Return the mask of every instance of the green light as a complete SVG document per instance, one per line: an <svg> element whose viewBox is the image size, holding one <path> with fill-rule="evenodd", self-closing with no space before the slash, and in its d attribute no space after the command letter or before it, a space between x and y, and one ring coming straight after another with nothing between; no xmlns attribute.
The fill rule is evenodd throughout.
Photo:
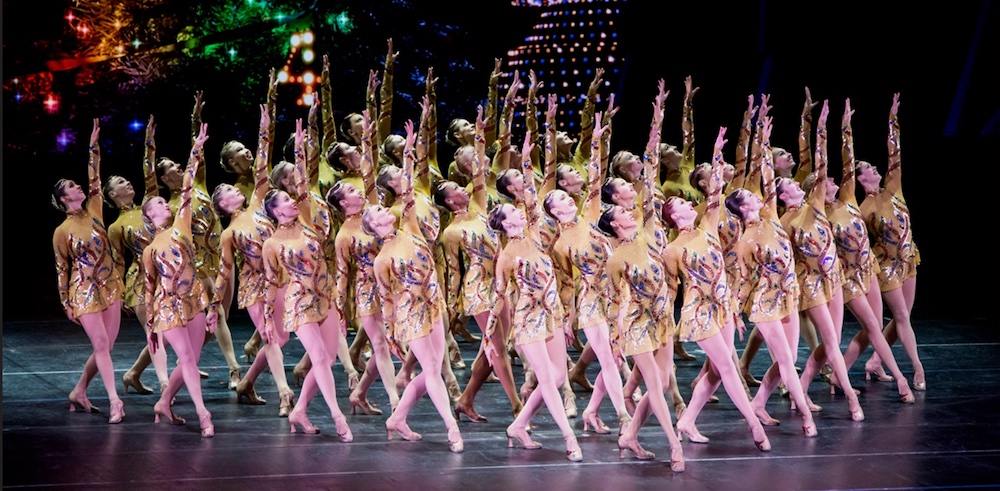
<svg viewBox="0 0 1000 491"><path fill-rule="evenodd" d="M346 34L350 32L354 28L353 23L345 10L336 16L336 20L337 26L340 31Z"/></svg>
<svg viewBox="0 0 1000 491"><path fill-rule="evenodd" d="M231 48L228 50L229 56L230 54L231 59L234 59L237 52L236 52L235 48Z"/></svg>

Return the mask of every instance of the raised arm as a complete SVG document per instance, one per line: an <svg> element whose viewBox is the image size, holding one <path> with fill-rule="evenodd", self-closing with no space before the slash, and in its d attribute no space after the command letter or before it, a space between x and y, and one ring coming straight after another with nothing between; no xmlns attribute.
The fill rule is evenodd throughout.
<svg viewBox="0 0 1000 491"><path fill-rule="evenodd" d="M509 161L511 144L511 132L515 101L516 94L520 83L518 72L515 69L514 76L505 98L499 126L499 146L492 165L492 172L496 175L501 171L512 167Z"/></svg>
<svg viewBox="0 0 1000 491"><path fill-rule="evenodd" d="M660 134L663 118L665 100L668 94L665 90L665 82L661 79L658 84L658 93L652 104L653 113L648 142L643 156L644 168L642 179L641 201L643 214L643 225L651 226L657 222L657 211L654 205L654 198L653 181L658 174L659 164L659 150Z"/></svg>
<svg viewBox="0 0 1000 491"><path fill-rule="evenodd" d="M612 120L614 116L620 108L615 106L615 94L611 93L608 99L608 108L603 114L602 124L604 125L605 129L601 137L603 140L601 143L602 152L600 156L599 167L601 180L606 179L609 167L610 153L610 143L612 135Z"/></svg>
<svg viewBox="0 0 1000 491"><path fill-rule="evenodd" d="M100 162L101 158L99 144L100 122L99 118L94 118L92 131L89 148L88 173L88 189L87 210L89 214L103 224L103 197L100 173Z"/></svg>
<svg viewBox="0 0 1000 491"><path fill-rule="evenodd" d="M413 177L414 181L413 186L422 193L429 195L431 194L431 177L428 162L428 142L431 137L428 122L430 117L431 105L429 97L426 94L421 101L421 113L419 127L419 133L415 147L416 159Z"/></svg>
<svg viewBox="0 0 1000 491"><path fill-rule="evenodd" d="M755 126L755 132L751 149L750 168L744 184L744 188L761 196L766 203L766 195L761 191L762 179L761 175L764 152L762 145L763 140L769 139L764 136L764 130L765 120L769 120L769 112L772 107L768 104L770 95L763 94L761 100L758 117ZM773 180L773 156L769 153L767 153L768 160L772 165L772 182ZM771 148L769 144L767 152L771 152Z"/></svg>
<svg viewBox="0 0 1000 491"><path fill-rule="evenodd" d="M805 90L806 96L800 120L799 145L799 166L794 179L801 184L805 179L813 170L812 157L812 148L810 140L812 119L811 112L818 103L813 101L808 86Z"/></svg>
<svg viewBox="0 0 1000 491"><path fill-rule="evenodd" d="M320 155L319 146L320 140L319 125L320 102L317 97L314 97L308 113L308 137L306 143L306 174L308 181L308 188L319 193L319 169Z"/></svg>
<svg viewBox="0 0 1000 491"><path fill-rule="evenodd" d="M854 111L851 107L849 98L845 100L845 109L842 117L841 132L842 138L841 142L842 166L842 181L839 188L838 197L841 201L852 203L856 203L856 199L855 188L856 184L855 173L855 159L853 143L853 135L851 121Z"/></svg>
<svg viewBox="0 0 1000 491"><path fill-rule="evenodd" d="M479 211L485 214L488 210L488 198L486 186L487 158L485 152L486 145L485 138L485 133L487 122L484 116L484 108L480 105L477 109L476 129L475 140L475 152L473 160L473 173L472 178L473 190L471 198L474 203L479 207Z"/></svg>
<svg viewBox="0 0 1000 491"><path fill-rule="evenodd" d="M197 175L203 159L203 148L204 142L208 139L207 130L207 124L201 124L199 134L196 136L184 174L180 201L173 225L174 229L177 229L187 236L191 236L192 207L193 189L195 184Z"/></svg>
<svg viewBox="0 0 1000 491"><path fill-rule="evenodd" d="M362 112L363 120L363 129L360 171L364 187L361 191L363 192L367 202L371 205L379 205L379 199L376 187L374 166L372 147L376 145L371 141L375 134L375 125L371 118L367 110Z"/></svg>
<svg viewBox="0 0 1000 491"><path fill-rule="evenodd" d="M402 209L399 226L400 229L408 230L412 233L419 235L421 234L415 211L414 188L414 168L416 156L415 157L414 147L417 136L412 120L408 120L405 124L406 134L406 141L404 149L404 157L403 174L400 179L401 191L399 199L402 205Z"/></svg>
<svg viewBox="0 0 1000 491"><path fill-rule="evenodd" d="M590 160L591 144L595 122L594 117L596 111L597 93L603 81L604 68L599 68L595 70L595 76L588 87L588 90L583 108L581 112L581 127L577 146L574 157L574 161L582 165Z"/></svg>
<svg viewBox="0 0 1000 491"><path fill-rule="evenodd" d="M312 209L311 200L306 177L306 143L307 133L303 126L303 122L300 118L296 120L295 145L295 160L292 172L292 187L296 193L293 197L296 201L296 205L299 211L298 219L305 227L312 227L315 222L312 218Z"/></svg>
<svg viewBox="0 0 1000 491"><path fill-rule="evenodd" d="M144 191L143 197L141 201L143 204L148 200L158 196L158 186L155 173L156 150L155 141L155 125L153 115L150 115L145 134L145 149L143 163Z"/></svg>
<svg viewBox="0 0 1000 491"><path fill-rule="evenodd" d="M557 187L556 178L556 172L559 164L556 148L556 111L558 106L556 102L557 98L556 94L550 94L547 100L547 107L544 124L545 130L544 142L545 158L545 171L542 182L540 194L544 196Z"/></svg>
<svg viewBox="0 0 1000 491"><path fill-rule="evenodd" d="M827 155L827 141L826 124L829 112L829 105L828 100L824 100L816 130L815 170L816 178L815 183L808 197L811 205L821 210L825 209L825 201L826 197L828 160Z"/></svg>
<svg viewBox="0 0 1000 491"><path fill-rule="evenodd" d="M531 133L527 131L522 149L522 175L524 182L524 186L523 193L527 222L525 230L535 235L536 240L540 234L541 218L541 214L533 172L530 155L533 148Z"/></svg>
<svg viewBox="0 0 1000 491"><path fill-rule="evenodd" d="M439 80L434 75L432 66L428 71L427 77L425 83L426 87L425 91L430 104L429 109L429 115L425 124L427 128L427 154L428 168L432 174L439 177L443 176L438 158L438 121L436 109L436 82Z"/></svg>
<svg viewBox="0 0 1000 491"><path fill-rule="evenodd" d="M258 150L254 166L254 190L251 198L249 207L251 211L256 211L259 206L263 201L269 189L270 159L270 149L272 145L273 128L274 124L271 119L270 108L266 105L260 105L261 117L258 135Z"/></svg>
<svg viewBox="0 0 1000 491"><path fill-rule="evenodd" d="M580 215L587 217L588 222L595 225L600 218L601 210L601 198L600 200L602 172L600 166L604 142L603 137L605 132L610 129L606 126L602 125L603 119L602 114L596 114L595 119L595 127L591 141L591 147L590 158L588 161L588 173L587 194L583 205L580 211Z"/></svg>
<svg viewBox="0 0 1000 491"><path fill-rule="evenodd" d="M722 170L724 163L722 153L724 146L727 141L724 137L726 130L725 126L720 128L713 151L711 180L709 181L707 201L704 215L699 226L704 230L708 231L714 235L717 233L720 218L722 189L723 187Z"/></svg>
<svg viewBox="0 0 1000 491"><path fill-rule="evenodd" d="M691 75L685 78L685 95L683 103L682 124L683 143L682 150L682 157L680 166L681 182L687 182L691 173L695 167L695 143L693 117L693 98L699 89L699 87L693 87Z"/></svg>
<svg viewBox="0 0 1000 491"><path fill-rule="evenodd" d="M273 155L273 150L275 138L275 124L277 119L276 108L276 103L278 98L277 93L277 85L278 83L275 69L271 68L269 72L269 79L266 108L268 115L268 125L266 130L268 135L267 155ZM266 160L264 165L269 166L270 164L269 160ZM321 155L325 155L324 151Z"/></svg>
<svg viewBox="0 0 1000 491"><path fill-rule="evenodd" d="M203 126L201 116L202 110L205 104L203 100L203 91L196 91L195 98L195 103L192 112L192 145L197 139L200 131ZM208 194L207 187L207 172L205 166L199 166L192 185L204 191Z"/></svg>
<svg viewBox="0 0 1000 491"><path fill-rule="evenodd" d="M332 99L332 83L330 79L330 66L328 54L323 54L323 64L320 97L322 112L323 135L322 144L322 155L326 156L331 145L337 143L336 126L333 116Z"/></svg>
<svg viewBox="0 0 1000 491"><path fill-rule="evenodd" d="M885 191L895 195L902 196L901 182L900 135L900 130L898 121L899 93L894 94L889 116L888 125L889 130L887 143L888 151L888 167L884 182Z"/></svg>
<svg viewBox="0 0 1000 491"><path fill-rule="evenodd" d="M400 52L394 52L392 38L388 38L388 51L385 59L383 76L380 94L380 111L378 115L377 141L382 142L391 133L391 123L393 96L394 63Z"/></svg>
<svg viewBox="0 0 1000 491"><path fill-rule="evenodd" d="M536 173L543 174L540 158L541 149L539 144L539 136L537 118L537 108L535 100L538 92L539 82L536 74L533 70L529 70L529 86L525 112L526 124L526 129L530 134L534 135L533 148L531 155L532 167Z"/></svg>
<svg viewBox="0 0 1000 491"><path fill-rule="evenodd" d="M777 204L776 182L770 138L772 131L772 118L769 116L765 117L761 116L758 120L759 127L757 140L760 142L760 151L761 155L759 158L761 180L757 182L762 185L762 198L764 206L762 213L766 210L774 220L779 218Z"/></svg>
<svg viewBox="0 0 1000 491"><path fill-rule="evenodd" d="M734 175L730 185L731 189L736 189L743 188L746 176L749 146L750 142L752 129L751 122L754 115L757 111L757 107L754 106L754 97L752 94L748 96L748 106L744 113L741 127L741 131L736 150L736 156L734 164Z"/></svg>
<svg viewBox="0 0 1000 491"><path fill-rule="evenodd" d="M492 145L495 140L496 142L497 123L496 119L498 99L498 90L499 78L501 74L501 59L495 58L495 64L494 69L490 76L488 94L487 104L485 112L486 126L484 134L486 141L486 146Z"/></svg>

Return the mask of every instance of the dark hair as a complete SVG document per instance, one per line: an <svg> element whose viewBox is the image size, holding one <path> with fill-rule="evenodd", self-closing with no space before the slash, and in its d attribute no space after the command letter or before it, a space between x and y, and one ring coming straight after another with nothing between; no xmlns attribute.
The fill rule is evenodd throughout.
<svg viewBox="0 0 1000 491"><path fill-rule="evenodd" d="M685 201L681 198L676 196L672 196L667 198L661 208L661 217L665 225L669 228L677 228L676 222L670 216L670 210L672 210L674 206L671 204L681 201Z"/></svg>
<svg viewBox="0 0 1000 491"><path fill-rule="evenodd" d="M780 205L784 207L788 206L784 199L781 196L782 192L782 188L789 186L791 184L787 184L787 182L795 183L794 179L783 177L781 177L776 180L776 191L777 199Z"/></svg>
<svg viewBox="0 0 1000 491"><path fill-rule="evenodd" d="M555 178L556 188L561 190L565 190L560 181L564 179L567 172L574 169L573 167L566 164L559 164L556 169Z"/></svg>
<svg viewBox="0 0 1000 491"><path fill-rule="evenodd" d="M112 186L113 180L122 177L117 175L113 175L108 177L102 189L102 192L109 207L113 207L117 206L114 202L113 198L109 194L111 190Z"/></svg>
<svg viewBox="0 0 1000 491"><path fill-rule="evenodd" d="M436 205L450 211L454 211L446 202L449 193L446 188L447 184L454 181L443 180L438 182L436 186L434 186L433 198Z"/></svg>
<svg viewBox="0 0 1000 491"><path fill-rule="evenodd" d="M221 183L215 187L211 196L212 206L218 216L227 217L231 216L231 213L227 212L221 208L221 204L220 203L222 198L221 193L223 186L229 185L225 183Z"/></svg>
<svg viewBox="0 0 1000 491"><path fill-rule="evenodd" d="M274 188L269 190L264 199L263 206L266 216L277 225L278 221L274 213L274 208L277 206L276 199L279 193L284 191Z"/></svg>
<svg viewBox="0 0 1000 491"><path fill-rule="evenodd" d="M235 140L231 140L223 145L220 154L220 166L226 171L230 173L235 173L235 171L230 164L230 161L235 153L234 147L241 142Z"/></svg>
<svg viewBox="0 0 1000 491"><path fill-rule="evenodd" d="M518 169L509 168L504 170L499 173L496 179L496 188L498 193L506 197L511 200L515 200L516 198L509 190L509 186L513 184L514 180L512 173Z"/></svg>
<svg viewBox="0 0 1000 491"><path fill-rule="evenodd" d="M701 186L700 181L704 179L711 179L712 164L708 163L701 163L696 166L689 176L689 182L692 187L704 194L708 194L707 190Z"/></svg>
<svg viewBox="0 0 1000 491"><path fill-rule="evenodd" d="M345 116L342 120L339 128L343 142L354 141L354 138L350 134L352 123L352 119L356 116L363 116L359 113L353 112Z"/></svg>
<svg viewBox="0 0 1000 491"><path fill-rule="evenodd" d="M602 231L605 234L611 237L618 238L616 231L612 228L611 224L617 216L615 211L621 208L617 206L611 206L603 212L597 223L598 229Z"/></svg>
<svg viewBox="0 0 1000 491"><path fill-rule="evenodd" d="M743 212L740 208L746 200L744 196L743 190L738 190L726 196L725 205L729 212L743 221L745 218Z"/></svg>
<svg viewBox="0 0 1000 491"><path fill-rule="evenodd" d="M346 166L341 161L341 159L344 155L344 147L340 144L346 145L350 145L344 142L336 142L330 146L327 152L327 162L330 166L339 171L344 172L348 170Z"/></svg>
<svg viewBox="0 0 1000 491"><path fill-rule="evenodd" d="M552 204L551 202L556 192L559 191L565 193L565 191L560 189L556 189L548 192L543 199L542 203L544 212L549 216L555 219L557 218L552 214L551 209Z"/></svg>
<svg viewBox="0 0 1000 491"><path fill-rule="evenodd" d="M66 194L65 190L65 186L72 181L68 179L60 179L53 187L52 197L51 201L53 206L60 211L66 211L66 205L60 199Z"/></svg>
<svg viewBox="0 0 1000 491"><path fill-rule="evenodd" d="M394 169L402 171L398 166L388 165L380 169L376 178L376 184L383 192L388 203L396 200L397 192L389 187L389 181L390 179L389 172Z"/></svg>
<svg viewBox="0 0 1000 491"><path fill-rule="evenodd" d="M498 232L506 233L503 227L503 221L508 218L503 205L499 205L490 210L488 217L488 223L489 227Z"/></svg>
<svg viewBox="0 0 1000 491"><path fill-rule="evenodd" d="M380 155L385 155L388 160L398 165L403 163L396 161L393 151L401 146L405 147L406 142L405 138L400 135L390 134L382 142Z"/></svg>
<svg viewBox="0 0 1000 491"><path fill-rule="evenodd" d="M348 184L343 181L338 181L329 189L325 197L327 203L341 213L345 213L340 201L344 198L346 191L345 186Z"/></svg>
<svg viewBox="0 0 1000 491"><path fill-rule="evenodd" d="M168 188L163 182L163 178L167 166L166 163L167 162L173 163L174 161L167 157L159 157L154 167L156 179L158 184L158 188Z"/></svg>
<svg viewBox="0 0 1000 491"><path fill-rule="evenodd" d="M602 202L610 205L614 205L616 204L613 199L614 194L617 192L613 183L614 179L608 179L601 187L601 198Z"/></svg>

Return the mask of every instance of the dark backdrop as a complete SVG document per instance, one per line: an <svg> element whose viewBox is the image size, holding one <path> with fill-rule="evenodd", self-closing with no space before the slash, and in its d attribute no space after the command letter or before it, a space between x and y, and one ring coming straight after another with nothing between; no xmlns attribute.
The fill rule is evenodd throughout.
<svg viewBox="0 0 1000 491"><path fill-rule="evenodd" d="M901 92L903 189L913 214L914 236L922 255L914 316L995 319L996 274L990 228L997 221L989 199L996 180L1000 77L996 76L1000 26L997 2L984 0L919 6L914 2L740 2L737 7L711 2L625 2L618 36L625 63L619 78L609 77L622 112L615 118L614 149L642 150L658 78L665 78L669 91L663 140L680 143L680 108L684 76L691 75L700 90L695 99L698 161L708 160L718 126L730 127L731 150L748 94L771 93L775 128L772 142L796 149L798 118L807 85L816 101L831 100L831 171L839 178L839 137L836 130L845 97L852 100L857 156L885 168L886 119L893 92ZM64 216L48 205L52 184L63 176L84 183L89 118L103 114L37 117L15 104L5 89L3 124L3 319L60 317L50 236ZM407 16L393 15L393 8L381 9L383 37L407 36L413 46L398 43L397 92L420 95L418 74L427 68L412 61L434 64L441 78L438 88L442 126L454 115L473 116L474 104L483 97L493 59L520 45L541 11L498 1L448 1L397 2L407 7ZM234 95L233 80L210 73L186 74L129 99L75 93L76 100L96 114L108 106L129 105L142 123L150 112L158 116L158 145L162 155L184 155L188 145L187 134L192 90L206 91L205 119L210 123L208 154L213 156L227 139L246 139L256 131L256 116ZM132 117L102 123L103 175L124 174L139 188L142 133L125 130ZM12 23L34 18L23 2L4 2L4 67L9 73L12 57L29 58L37 44L22 37L56 35L41 26L13 40ZM355 96L363 90L367 69L377 68L386 48L378 43L367 54L367 65L333 75L335 93ZM280 104L279 144L306 110L287 100L295 95L285 93ZM404 119L418 117L415 100L398 96L394 114L394 131L401 131ZM55 128L69 124L77 133L77 143L59 153L54 149ZM209 186L232 179L210 160ZM317 40L316 53L343 48L342 44ZM421 40L429 25L449 32ZM284 61L276 58L256 68L262 72ZM40 2L64 9L68 2ZM113 221L116 212L108 210L105 223Z"/></svg>

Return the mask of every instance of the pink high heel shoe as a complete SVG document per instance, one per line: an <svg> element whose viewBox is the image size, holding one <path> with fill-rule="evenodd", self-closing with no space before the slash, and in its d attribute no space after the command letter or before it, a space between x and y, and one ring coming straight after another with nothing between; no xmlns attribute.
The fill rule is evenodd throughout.
<svg viewBox="0 0 1000 491"><path fill-rule="evenodd" d="M641 447L636 439L627 439L624 435L618 439L619 457L624 458L626 454L626 451L630 451L636 460L651 460L655 458L655 454Z"/></svg>
<svg viewBox="0 0 1000 491"><path fill-rule="evenodd" d="M111 407L109 420L109 424L116 424L120 423L123 419L125 415L123 408L123 400L117 399L111 403Z"/></svg>
<svg viewBox="0 0 1000 491"><path fill-rule="evenodd" d="M388 440L392 440L394 431L398 433L404 440L411 441L418 441L422 439L422 435L411 430L405 422L395 422L390 419L387 419L385 425L388 436Z"/></svg>
<svg viewBox="0 0 1000 491"><path fill-rule="evenodd" d="M211 413L205 410L205 413L199 417L200 425L201 429L200 433L203 438L210 438L214 436L214 426L211 419Z"/></svg>
<svg viewBox="0 0 1000 491"><path fill-rule="evenodd" d="M583 418L584 424L583 431L585 432L589 431L589 427L593 427L594 434L610 434L611 431L609 427L603 423L595 413L591 413L584 409L582 420Z"/></svg>
<svg viewBox="0 0 1000 491"><path fill-rule="evenodd" d="M456 453L462 453L464 450L464 442L457 424L448 430L448 438L449 448L451 452Z"/></svg>
<svg viewBox="0 0 1000 491"><path fill-rule="evenodd" d="M870 360L865 363L865 380L870 381L874 374L875 380L882 382L888 382L893 381L893 377L888 375L880 363L871 363L875 360Z"/></svg>
<svg viewBox="0 0 1000 491"><path fill-rule="evenodd" d="M338 437L340 437L341 441L345 443L349 443L353 441L353 435L349 427L345 416L342 413L339 418L335 418L335 424Z"/></svg>
<svg viewBox="0 0 1000 491"><path fill-rule="evenodd" d="M154 404L154 423L159 423L161 414L171 425L183 425L187 422L183 418L176 416L172 411L171 406L164 401L161 400Z"/></svg>
<svg viewBox="0 0 1000 491"><path fill-rule="evenodd" d="M512 424L506 429L506 433L508 444L508 448L514 448L514 440L518 440L524 449L538 449L542 448L542 444L532 440L525 428L514 428Z"/></svg>
<svg viewBox="0 0 1000 491"><path fill-rule="evenodd" d="M69 395L68 399L70 403L69 411L74 412L81 411L79 412L100 413L99 409L93 406L87 398L85 393L81 396L75 388Z"/></svg>
<svg viewBox="0 0 1000 491"><path fill-rule="evenodd" d="M693 424L691 426L683 425L678 422L675 426L679 438L683 438L686 435L689 441L693 443L705 444L709 443L709 438L702 435Z"/></svg>

